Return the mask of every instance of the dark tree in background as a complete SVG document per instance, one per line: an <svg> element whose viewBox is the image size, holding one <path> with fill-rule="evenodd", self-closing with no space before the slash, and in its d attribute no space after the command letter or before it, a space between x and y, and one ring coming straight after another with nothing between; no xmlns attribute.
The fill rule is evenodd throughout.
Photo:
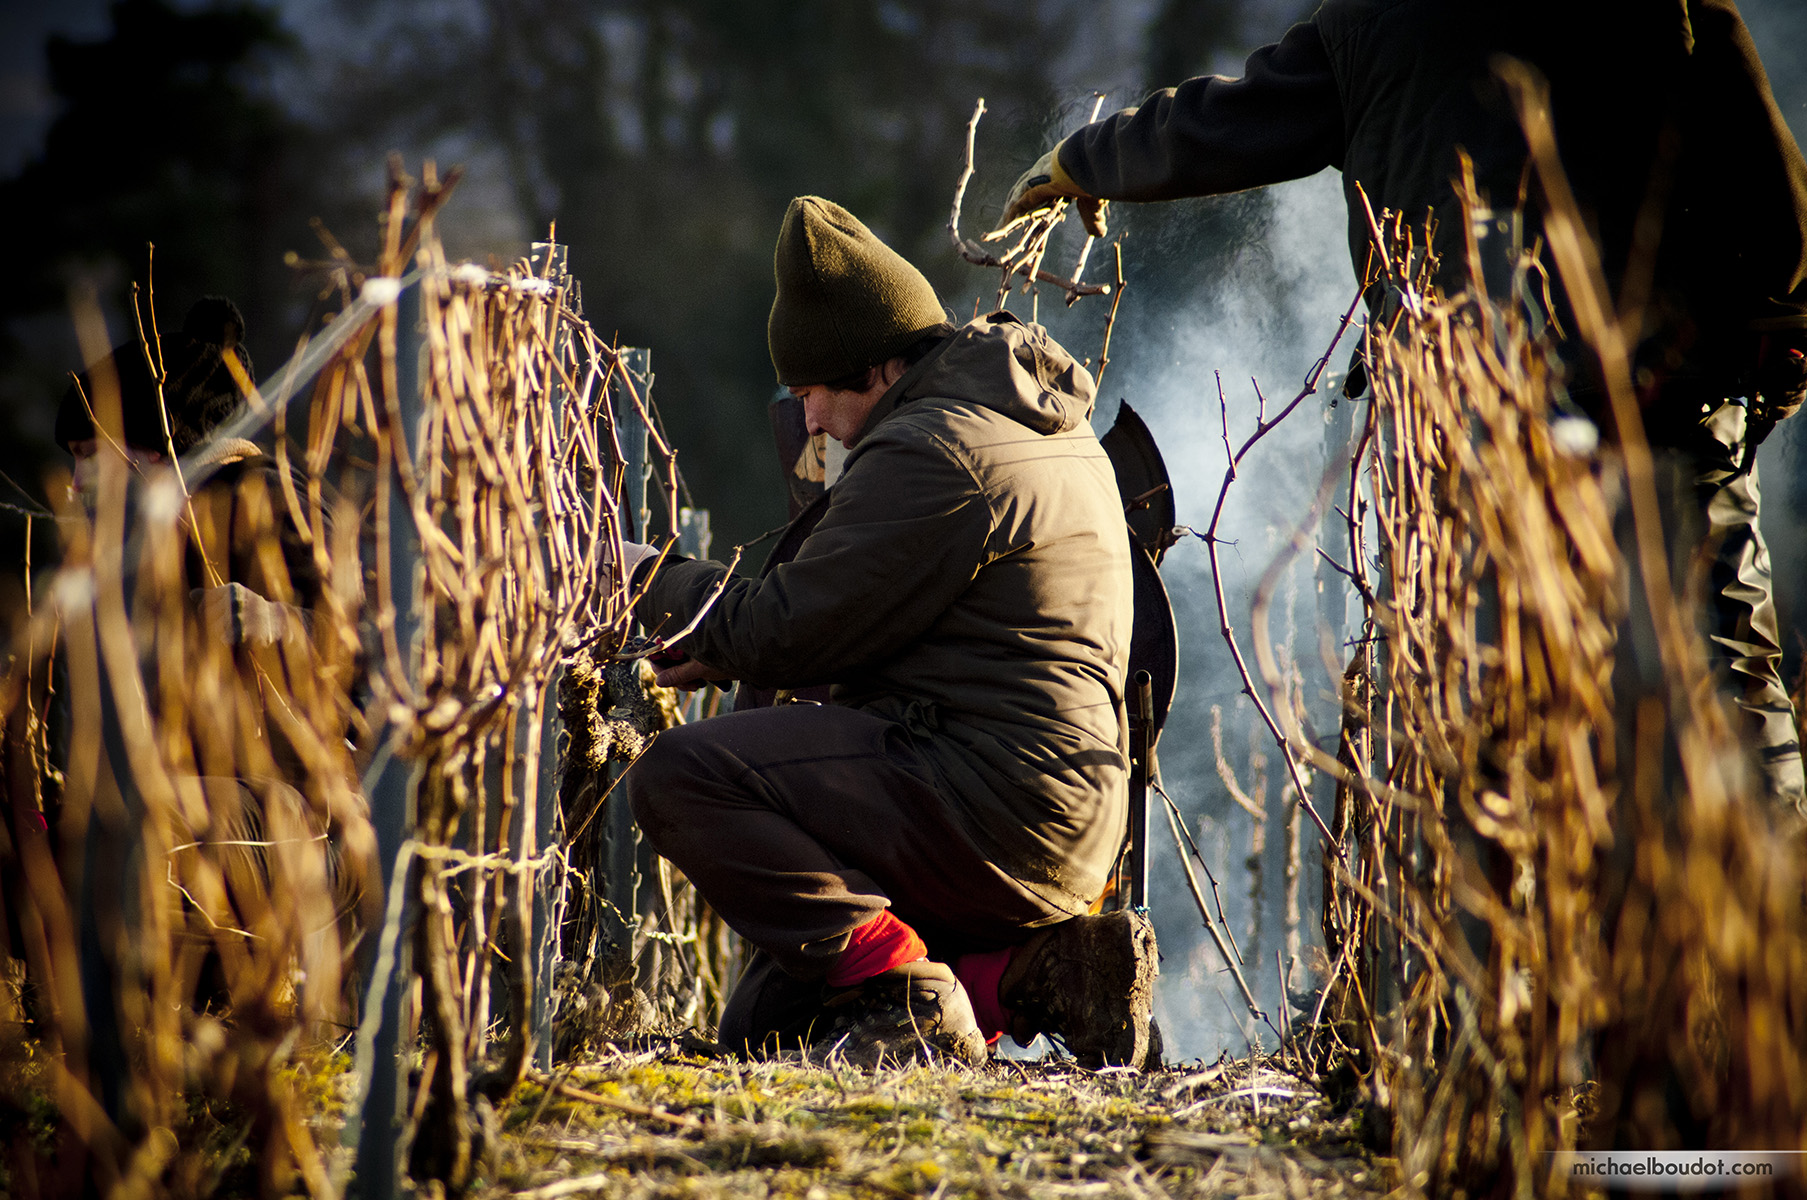
<svg viewBox="0 0 1807 1200"><path fill-rule="evenodd" d="M275 326L278 312L263 302L281 272L286 161L298 142L298 129L278 105L247 85L260 59L289 53L291 45L272 10L248 4L223 5L195 12L180 12L164 0L121 0L112 7L113 35L93 44L53 38L46 50L51 87L62 106L41 156L0 187L0 212L16 235L8 249L16 272L3 300L6 320L64 309L71 281L85 274L106 289L118 312L132 277L144 277L147 242L157 244L156 282L166 310L210 291L238 297L253 333ZM180 321L180 310L163 314L166 320Z"/></svg>
<svg viewBox="0 0 1807 1200"><path fill-rule="evenodd" d="M500 151L513 197L532 237L556 222L595 326L655 350L656 394L700 503L712 507L720 535L738 542L782 521L783 507L764 411L774 387L763 327L772 296L771 249L780 217L794 195L819 193L845 204L929 273L949 303L970 299L986 282L952 258L943 230L967 117L978 95L1007 117L987 128L991 161L1013 163L1037 145L1040 120L1056 98L1048 69L1072 38L1074 6L1002 0L863 3L823 0L479 0L451 20L437 3L344 3L341 10L364 42L389 48L348 72L340 93L347 110L379 114L398 141L425 147L449 129Z"/></svg>
<svg viewBox="0 0 1807 1200"><path fill-rule="evenodd" d="M772 230L791 196L816 191L848 205L921 266L963 316L992 281L953 259L941 232L967 114L978 95L989 103L968 227L986 224L1014 171L1084 114L1083 86L1109 87L1113 106L1202 70L1226 68L1309 10L1311 0L1164 0L1158 5L1072 0L337 0L332 4L215 0L207 7L167 0L119 0L110 11L116 31L98 43L51 42L51 86L63 109L39 158L0 188L17 273L0 302L0 399L10 428L0 465L31 488L48 458L49 411L77 357L67 318L67 286L77 273L98 279L121 338L128 280L143 273L145 242L157 242L159 301L166 322L201 292L228 292L246 308L259 368L274 369L302 331L309 293L281 263L285 250L319 256L304 219L318 214L362 256L372 251L384 156L391 150L473 167L445 220L448 239L509 259L556 221L598 326L655 349L659 399L697 494L731 542L771 526L783 511L766 445L764 405L773 387L763 348ZM1139 354L1167 354L1161 340L1176 323L1211 319L1229 265L1240 262L1238 307L1265 303L1286 283L1247 268L1260 254L1272 200L1262 192L1172 206L1118 206L1132 290L1117 339L1127 369ZM1097 66L1100 30L1135 22L1142 62ZM1750 3L1752 26L1786 50L1789 6ZM1783 70L1777 89L1791 118L1799 114L1798 71ZM1092 326L1055 321L1083 355L1095 347Z"/></svg>
<svg viewBox="0 0 1807 1200"><path fill-rule="evenodd" d="M45 467L66 460L50 440L54 405L67 385L67 373L82 366L69 321L69 289L83 279L96 287L115 340L130 336L129 283L145 278L147 243L156 243L155 285L162 322L178 324L188 303L206 292L230 293L244 306L258 362L272 363L296 334L283 307L285 216L293 216L297 194L287 177L300 132L278 104L257 92L252 81L269 62L293 50L272 9L247 3L222 3L200 11L180 11L164 0L122 0L111 7L113 33L97 43L53 38L45 49L50 86L61 107L40 155L13 178L0 183L0 223L8 230L9 284L0 295L0 469L33 495L40 494ZM13 562L23 557L23 523L11 513L0 525L0 553ZM16 488L4 486L6 503L24 504ZM35 537L40 562L47 542Z"/></svg>
<svg viewBox="0 0 1807 1200"><path fill-rule="evenodd" d="M968 231L986 224L1015 170L1085 111L1073 81L1094 79L1087 36L1129 6L1059 0L342 0L325 7L223 0L201 9L159 0L121 0L112 7L114 34L96 43L52 42L52 86L63 107L41 157L0 190L11 228L31 230L23 281L1 301L8 338L0 385L29 452L6 469L34 487L62 374L80 363L67 327L67 287L76 274L99 279L122 338L128 281L143 274L145 242L157 242L157 292L165 322L201 292L228 292L245 307L260 371L274 370L302 331L308 293L282 264L284 251L320 256L304 218L320 214L361 258L373 253L382 161L390 150L473 166L444 223L455 246L460 224L507 231L474 243L506 260L556 223L596 325L656 351L657 396L697 496L730 543L752 536L783 518L764 412L774 387L764 345L773 234L791 196L816 192L846 204L925 270L962 316L994 281L954 259L942 232L970 106L982 94L992 112L981 131L981 177L968 199ZM1195 69L1222 57L1243 21L1244 0L1166 5L1148 37L1152 60L1127 66L1114 99L1134 98L1133 78ZM1211 275L1212 247L1246 244L1245 221L1185 217L1184 257L1163 253L1180 291ZM315 22L285 33L283 16Z"/></svg>

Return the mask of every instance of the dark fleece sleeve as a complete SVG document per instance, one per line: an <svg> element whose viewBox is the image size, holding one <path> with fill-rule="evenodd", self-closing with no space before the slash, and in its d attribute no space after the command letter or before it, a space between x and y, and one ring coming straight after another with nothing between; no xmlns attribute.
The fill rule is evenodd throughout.
<svg viewBox="0 0 1807 1200"><path fill-rule="evenodd" d="M1345 133L1343 112L1335 79L1318 27L1308 22L1294 26L1279 43L1256 50L1247 60L1243 78L1200 77L1150 95L1138 108L1127 109L1080 130L1061 143L1060 162L1071 178L1091 195L1115 200L1154 201L1231 192L1311 175L1327 166L1341 167Z"/></svg>
<svg viewBox="0 0 1807 1200"><path fill-rule="evenodd" d="M1732 0L1697 0L1688 7L1694 35L1689 143L1681 184L1700 231L1696 288L1719 296L1703 295L1698 303L1723 303L1758 331L1807 329L1807 165L1775 101L1757 51Z"/></svg>

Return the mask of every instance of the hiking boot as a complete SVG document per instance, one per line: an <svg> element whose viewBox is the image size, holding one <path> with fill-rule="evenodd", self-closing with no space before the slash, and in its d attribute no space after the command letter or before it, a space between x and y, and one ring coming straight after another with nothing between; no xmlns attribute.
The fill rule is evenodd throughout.
<svg viewBox="0 0 1807 1200"><path fill-rule="evenodd" d="M998 984L1000 1002L1013 1019L1012 1037L1025 1046L1037 1034L1054 1035L1088 1070L1115 1064L1144 1068L1159 1065L1160 1047L1150 1038L1153 982L1158 970L1155 934L1145 913L1120 911L1076 917L1042 930L1016 951Z"/></svg>
<svg viewBox="0 0 1807 1200"><path fill-rule="evenodd" d="M819 981L801 981L785 973L766 952L755 948L724 1006L716 1040L735 1054L753 1057L772 1057L797 1053L806 1048L821 1017L825 986Z"/></svg>
<svg viewBox="0 0 1807 1200"><path fill-rule="evenodd" d="M865 1067L943 1057L977 1066L986 1061L989 1049L975 1019L968 995L948 965L922 960L904 964L831 995L823 1004L821 1016L811 1034L811 1054L838 1054L856 1065Z"/></svg>

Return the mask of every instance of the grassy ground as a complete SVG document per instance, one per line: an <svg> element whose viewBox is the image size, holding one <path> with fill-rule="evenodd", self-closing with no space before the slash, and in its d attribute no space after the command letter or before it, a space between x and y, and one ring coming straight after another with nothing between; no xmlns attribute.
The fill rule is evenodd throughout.
<svg viewBox="0 0 1807 1200"><path fill-rule="evenodd" d="M663 1197L1004 1197L1359 1196L1384 1194L1385 1166L1360 1144L1359 1115L1337 1109L1320 1092L1270 1058L1182 1066L1144 1074L1121 1068L1087 1073L1067 1061L995 1062L983 1070L919 1065L871 1072L841 1064L751 1063L702 1056L675 1045L567 1066L524 1087L501 1118L502 1136L483 1195L554 1200L560 1196Z"/></svg>

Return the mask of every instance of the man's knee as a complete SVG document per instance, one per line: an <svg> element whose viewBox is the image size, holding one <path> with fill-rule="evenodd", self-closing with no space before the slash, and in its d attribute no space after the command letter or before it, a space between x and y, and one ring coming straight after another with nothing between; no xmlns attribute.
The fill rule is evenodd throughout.
<svg viewBox="0 0 1807 1200"><path fill-rule="evenodd" d="M699 726L678 726L660 733L652 742L626 769L620 784L635 820L656 845L661 831L674 825L684 825L691 819L687 812L698 795L696 785L703 776L702 756L705 740L698 736Z"/></svg>

